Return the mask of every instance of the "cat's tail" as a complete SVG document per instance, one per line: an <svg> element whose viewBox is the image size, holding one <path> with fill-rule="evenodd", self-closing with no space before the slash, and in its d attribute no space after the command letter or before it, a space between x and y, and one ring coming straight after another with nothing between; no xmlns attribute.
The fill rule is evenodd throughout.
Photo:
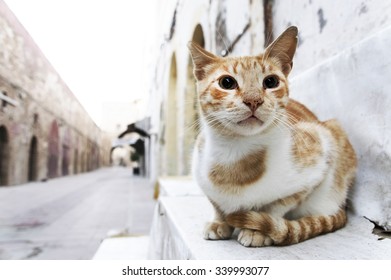
<svg viewBox="0 0 391 280"><path fill-rule="evenodd" d="M305 217L295 220L288 220L284 218L272 216L264 212L249 211L247 212L240 212L229 214L226 218L227 223L233 227L257 230L263 234L270 237L273 241L274 245L282 245L280 246L295 244L317 236L323 234L335 231L345 226L347 219L346 211L344 209L340 209L336 214L323 216L311 216Z"/></svg>

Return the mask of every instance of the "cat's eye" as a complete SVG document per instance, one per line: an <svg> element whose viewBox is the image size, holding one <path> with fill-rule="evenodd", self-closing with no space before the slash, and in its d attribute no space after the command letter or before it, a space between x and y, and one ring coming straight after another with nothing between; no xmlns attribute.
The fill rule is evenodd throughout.
<svg viewBox="0 0 391 280"><path fill-rule="evenodd" d="M278 87L279 83L279 80L277 76L273 75L269 76L267 76L263 81L263 86L265 89L269 89Z"/></svg>
<svg viewBox="0 0 391 280"><path fill-rule="evenodd" d="M219 86L223 89L229 90L236 89L238 86L237 82L233 77L229 76L224 76L219 79Z"/></svg>

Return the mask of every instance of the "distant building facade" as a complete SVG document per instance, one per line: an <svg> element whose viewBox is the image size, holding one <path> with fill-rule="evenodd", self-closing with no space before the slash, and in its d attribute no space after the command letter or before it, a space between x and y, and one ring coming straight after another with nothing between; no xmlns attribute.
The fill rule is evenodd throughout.
<svg viewBox="0 0 391 280"><path fill-rule="evenodd" d="M12 185L41 180L93 170L101 166L109 165L111 144L110 138L98 128L78 101L50 64L29 35L3 1L0 1L0 186Z"/></svg>
<svg viewBox="0 0 391 280"><path fill-rule="evenodd" d="M139 175L150 178L151 177L150 168L154 165L150 163L151 155L151 143L150 139L151 135L149 134L151 122L149 116L143 119L128 125L126 130L121 132L112 143L111 157L113 165L120 165L130 167L132 168L135 175Z"/></svg>

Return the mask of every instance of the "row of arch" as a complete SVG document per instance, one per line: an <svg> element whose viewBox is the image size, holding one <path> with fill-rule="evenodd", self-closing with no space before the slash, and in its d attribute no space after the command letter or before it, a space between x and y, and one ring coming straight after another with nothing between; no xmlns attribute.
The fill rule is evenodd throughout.
<svg viewBox="0 0 391 280"><path fill-rule="evenodd" d="M88 140L86 147L73 147L73 155L70 140L69 133L66 133L61 142L60 139L59 128L56 120L51 123L47 141L36 135L32 135L28 144L27 158L18 162L11 163L12 160L16 161L22 157L12 157L11 153L16 153L21 152L14 150L21 147L12 147L11 141L16 139L11 139L9 131L5 125L0 125L0 186L16 183L27 181L22 179L11 181L10 175L17 165L27 164L27 168L16 168L19 170L26 170L27 175L17 174L18 177L25 177L28 182L51 178L93 170L99 167L99 150L97 144ZM46 169L46 173L41 170L42 168ZM48 143L43 145L42 142ZM47 145L47 150L44 149Z"/></svg>
<svg viewBox="0 0 391 280"><path fill-rule="evenodd" d="M162 142L164 146L163 153L163 161L161 165L161 172L165 175L187 175L190 171L191 153L194 143L199 131L198 108L196 89L196 82L193 73L193 66L191 58L189 53L187 65L187 75L186 88L184 93L183 110L179 112L178 83L177 67L178 63L175 51L171 56L168 86L168 94L162 109L164 113L163 115L164 125L162 136ZM193 31L192 40L205 48L205 42L202 28L199 23ZM184 114L183 124L178 123L179 113ZM182 137L178 136L182 130ZM181 124L185 127L180 127Z"/></svg>

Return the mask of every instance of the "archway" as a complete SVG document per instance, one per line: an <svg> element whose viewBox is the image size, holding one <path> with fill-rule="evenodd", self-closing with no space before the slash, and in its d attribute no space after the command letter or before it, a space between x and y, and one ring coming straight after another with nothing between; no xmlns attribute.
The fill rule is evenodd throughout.
<svg viewBox="0 0 391 280"><path fill-rule="evenodd" d="M8 183L8 179L9 159L9 139L7 130L5 126L0 126L0 186L7 185Z"/></svg>
<svg viewBox="0 0 391 280"><path fill-rule="evenodd" d="M198 100L196 86L196 81L193 74L193 64L191 58L189 54L188 61L188 70L186 90L185 97L185 120L184 155L183 162L184 170L182 171L185 175L190 173L192 152L195 140L199 132L199 123ZM198 44L203 47L205 46L204 37L202 28L199 23L194 30L192 38L192 41Z"/></svg>
<svg viewBox="0 0 391 280"><path fill-rule="evenodd" d="M38 141L36 137L34 136L31 138L29 152L28 171L28 181L37 181L38 179Z"/></svg>
<svg viewBox="0 0 391 280"><path fill-rule="evenodd" d="M48 176L49 178L53 178L58 176L58 172L59 152L59 134L58 125L56 121L53 121L50 128L49 138L48 151Z"/></svg>
<svg viewBox="0 0 391 280"><path fill-rule="evenodd" d="M76 148L74 151L73 169L73 174L77 174L79 170L78 167L78 157L79 157L78 153L78 149Z"/></svg>
<svg viewBox="0 0 391 280"><path fill-rule="evenodd" d="M163 139L164 151L162 167L162 173L166 175L178 175L178 144L177 121L177 65L175 53L173 53L171 60L169 81L168 96L165 101L164 108L164 126Z"/></svg>
<svg viewBox="0 0 391 280"><path fill-rule="evenodd" d="M92 143L90 139L88 139L87 146L87 172L92 171L93 167L93 162L92 153L93 155L92 147Z"/></svg>
<svg viewBox="0 0 391 280"><path fill-rule="evenodd" d="M86 161L86 154L85 149L84 149L81 154L81 161L80 172L86 172L87 169L86 164L87 166Z"/></svg>
<svg viewBox="0 0 391 280"><path fill-rule="evenodd" d="M61 172L63 176L65 176L69 174L70 154L70 150L71 142L70 133L68 129L65 132L65 134L62 140L62 153L61 168Z"/></svg>

